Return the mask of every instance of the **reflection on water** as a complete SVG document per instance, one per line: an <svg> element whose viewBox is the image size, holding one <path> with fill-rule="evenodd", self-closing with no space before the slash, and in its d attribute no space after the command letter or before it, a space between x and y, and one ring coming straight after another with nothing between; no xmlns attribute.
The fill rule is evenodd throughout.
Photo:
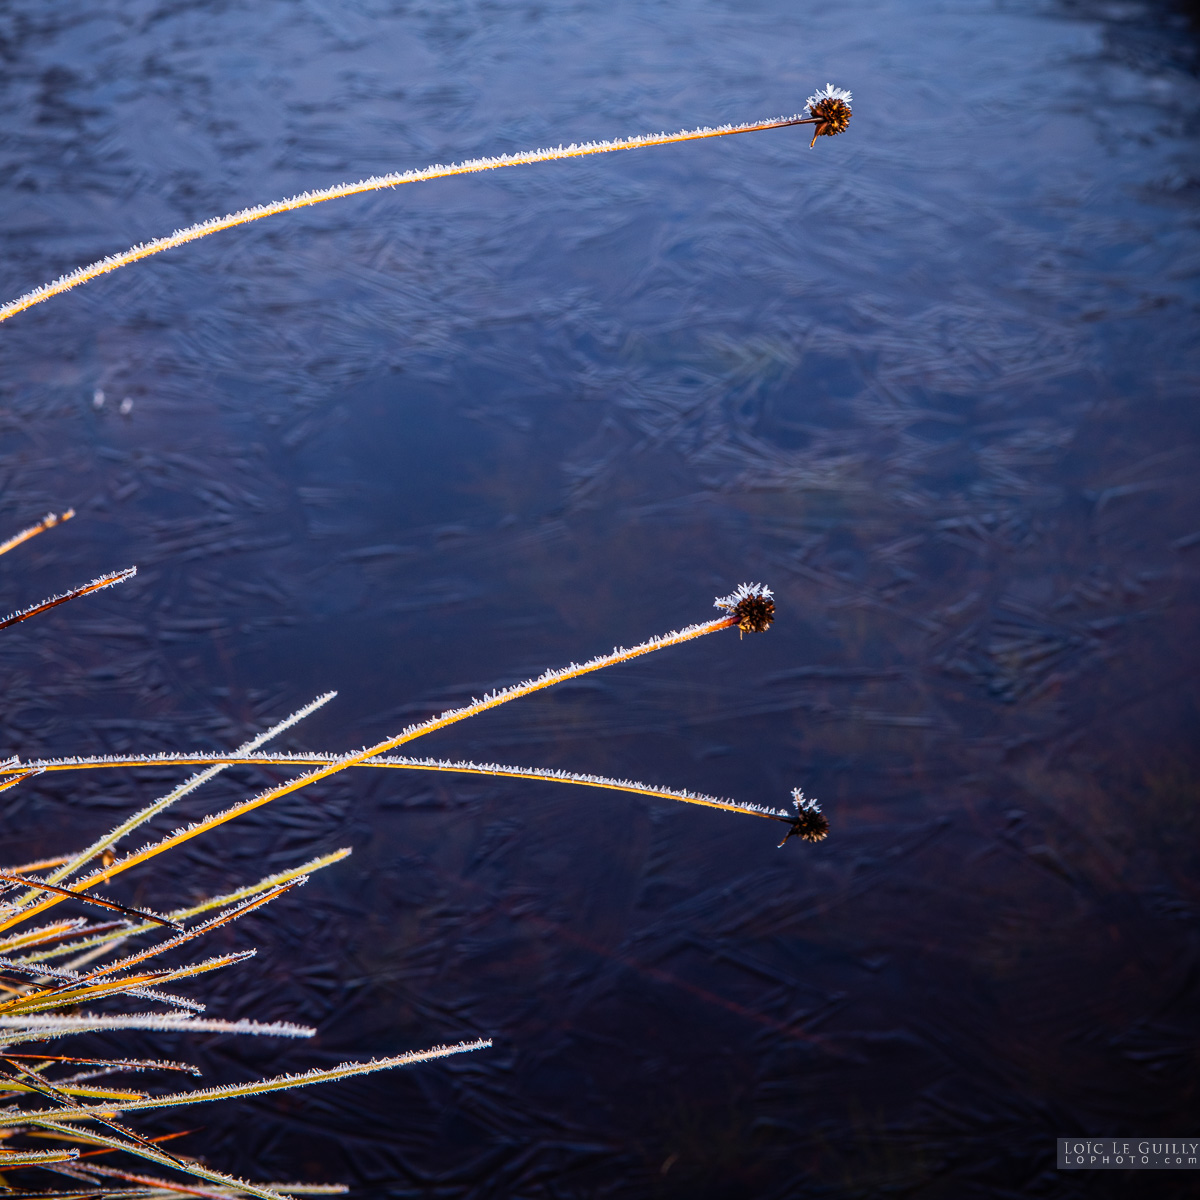
<svg viewBox="0 0 1200 1200"><path fill-rule="evenodd" d="M6 753L227 746L331 686L342 696L294 733L294 747L349 748L494 685L710 615L712 597L747 579L775 587L781 619L765 638L716 637L547 693L437 736L426 752L632 776L774 804L801 783L832 818L828 842L780 850L760 823L539 783L361 774L267 811L193 853L171 893L204 889L349 843L355 856L244 930L261 955L210 997L209 1012L315 1021L319 1043L296 1048L210 1042L200 1055L220 1079L488 1033L493 1052L254 1107L213 1110L190 1146L253 1178L347 1179L389 1196L653 1196L1104 1195L1108 1180L1052 1171L1055 1135L1194 1134L1196 1045L1198 488L1194 40L1185 19L1147 5L893 4L673 3L74 3L4 8L3 297L193 220L347 178L480 154L790 112L827 79L855 91L851 129L811 151L798 130L444 181L278 218L130 268L12 320L0 332L4 530L73 504L79 517L3 560L11 607L135 561L138 580L4 635ZM145 774L17 789L3 818L14 860L98 828L162 781ZM246 773L216 786L207 805L262 783ZM127 892L151 904L155 880Z"/></svg>

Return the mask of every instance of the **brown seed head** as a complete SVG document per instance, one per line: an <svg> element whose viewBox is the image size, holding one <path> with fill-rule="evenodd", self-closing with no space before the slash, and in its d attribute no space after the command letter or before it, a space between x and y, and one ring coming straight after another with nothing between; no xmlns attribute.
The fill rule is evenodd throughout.
<svg viewBox="0 0 1200 1200"><path fill-rule="evenodd" d="M815 843L825 839L829 831L828 820L820 810L815 808L801 813L794 823L794 829L795 835L806 841Z"/></svg>
<svg viewBox="0 0 1200 1200"><path fill-rule="evenodd" d="M805 797L802 788L793 789L792 796L798 815L790 820L790 829L779 846L783 846L791 837L796 836L802 840L814 843L822 840L828 835L829 829L828 821L816 800Z"/></svg>
<svg viewBox="0 0 1200 1200"><path fill-rule="evenodd" d="M771 589L761 584L741 584L732 594L714 600L714 606L725 609L741 632L764 632L774 620L775 608Z"/></svg>
<svg viewBox="0 0 1200 1200"><path fill-rule="evenodd" d="M814 132L810 148L819 136L832 136L842 133L847 128L851 115L852 94L846 90L827 83L824 89L819 90L808 98L805 111L808 119L814 123Z"/></svg>
<svg viewBox="0 0 1200 1200"><path fill-rule="evenodd" d="M737 603L730 614L737 619L737 625L740 631L756 633L765 632L775 620L775 605L772 599L759 596L748 596Z"/></svg>
<svg viewBox="0 0 1200 1200"><path fill-rule="evenodd" d="M848 126L852 113L846 102L839 98L825 97L813 104L810 109L811 115L820 119L815 131L817 136L833 136L844 132Z"/></svg>

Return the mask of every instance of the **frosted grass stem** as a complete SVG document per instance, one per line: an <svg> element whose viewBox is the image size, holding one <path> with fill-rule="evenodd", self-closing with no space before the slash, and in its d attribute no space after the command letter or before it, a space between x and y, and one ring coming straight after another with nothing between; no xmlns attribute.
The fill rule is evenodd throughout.
<svg viewBox="0 0 1200 1200"><path fill-rule="evenodd" d="M72 894L82 892L109 878L246 813L420 737L508 702L561 682L662 649L731 627L739 627L739 614L735 611L724 617L659 636L628 649L621 648L583 663L545 672L533 680L494 692L461 708L449 710L429 720L408 727L398 734L305 774L177 831L78 880L71 889ZM65 897L53 895L27 905L15 913L0 918L0 932L62 901Z"/></svg>
<svg viewBox="0 0 1200 1200"><path fill-rule="evenodd" d="M123 582L135 576L138 569L134 566L102 576L86 584L9 615L0 621L0 629L21 622L73 599ZM35 532L42 531L36 528Z"/></svg>
<svg viewBox="0 0 1200 1200"><path fill-rule="evenodd" d="M45 878L47 883L58 883L76 872L89 861L125 837L154 816L217 775L227 764L222 764L197 773L167 794L139 811ZM237 753L251 753L300 721L336 697L337 691L330 691L319 696L308 704L243 744Z"/></svg>
<svg viewBox="0 0 1200 1200"><path fill-rule="evenodd" d="M0 544L0 556L33 537L53 527L74 517L74 509L69 509L60 515L52 513L47 514L43 520L17 534Z"/></svg>
<svg viewBox="0 0 1200 1200"><path fill-rule="evenodd" d="M244 224L329 201L406 184L511 167L624 150L644 148L808 124L817 124L819 134L826 127L822 117L799 114L746 124L704 127L676 132L583 143L468 160L452 165L437 164L422 169L396 172L301 194L268 204L259 205L208 220L104 258L60 277L0 306L0 322L63 293L137 261Z"/></svg>
<svg viewBox="0 0 1200 1200"><path fill-rule="evenodd" d="M793 818L782 811L747 802L594 774L572 772L556 768L527 767L518 765L380 755L363 761L358 766L371 768L483 775L562 783L631 793L653 798L666 799L791 822ZM205 764L288 767L322 766L338 762L342 756L329 753L306 752L233 754L211 752L175 755L165 752L146 756L99 756L61 760L38 760L24 765L32 771L49 772L105 768L153 767Z"/></svg>

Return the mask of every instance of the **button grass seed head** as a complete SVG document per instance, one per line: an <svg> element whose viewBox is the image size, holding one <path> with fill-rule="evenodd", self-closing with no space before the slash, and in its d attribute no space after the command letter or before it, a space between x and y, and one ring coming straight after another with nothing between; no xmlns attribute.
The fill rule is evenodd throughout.
<svg viewBox="0 0 1200 1200"><path fill-rule="evenodd" d="M852 115L851 104L852 96L850 92L827 83L826 87L807 99L805 111L807 116L817 122L810 148L814 147L817 136L834 136L845 131Z"/></svg>
<svg viewBox="0 0 1200 1200"><path fill-rule="evenodd" d="M825 839L828 834L829 824L816 799L806 798L801 788L795 788L792 793L793 800L798 816L791 819L791 827L779 845L783 846L790 837L797 836L802 840L815 843Z"/></svg>
<svg viewBox="0 0 1200 1200"><path fill-rule="evenodd" d="M728 596L715 598L714 606L726 609L742 633L749 632L756 633L765 632L775 620L775 607L771 589L762 584L742 584Z"/></svg>

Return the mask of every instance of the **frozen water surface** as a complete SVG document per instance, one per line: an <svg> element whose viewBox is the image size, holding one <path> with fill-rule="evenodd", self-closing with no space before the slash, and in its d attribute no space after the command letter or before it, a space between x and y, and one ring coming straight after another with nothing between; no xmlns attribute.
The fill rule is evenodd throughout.
<svg viewBox="0 0 1200 1200"><path fill-rule="evenodd" d="M495 1050L273 1101L202 1112L203 1130L176 1144L255 1179L343 1179L375 1197L1102 1196L1110 1179L1053 1172L1055 1135L1187 1135L1196 1132L1200 464L1195 30L1187 12L1145 3L555 2L17 0L0 9L0 299L195 220L347 179L492 153L791 113L828 80L855 93L850 130L809 150L801 128L407 186L234 230L103 278L0 326L0 533L72 504L78 517L2 560L8 610L134 562L137 580L3 633L5 755L229 747L332 686L341 697L287 737L294 749L350 749L494 687L712 615L712 597L759 578L774 588L780 617L768 636L714 636L519 703L423 741L419 753L626 776L778 806L798 784L830 814L830 839L778 849L766 823L544 782L362 772L268 808L179 859L174 876L114 882L112 894L147 904L251 878L347 843L355 854L238 931L261 955L206 991L208 1015L316 1022L317 1043L251 1046L196 1038L209 1083L490 1034ZM80 845L175 773L146 771L27 784L3 796L6 860ZM193 814L263 783L234 771L189 801ZM1156 1176L1158 1194L1182 1195L1187 1176ZM144 1129L192 1128L186 1113Z"/></svg>

